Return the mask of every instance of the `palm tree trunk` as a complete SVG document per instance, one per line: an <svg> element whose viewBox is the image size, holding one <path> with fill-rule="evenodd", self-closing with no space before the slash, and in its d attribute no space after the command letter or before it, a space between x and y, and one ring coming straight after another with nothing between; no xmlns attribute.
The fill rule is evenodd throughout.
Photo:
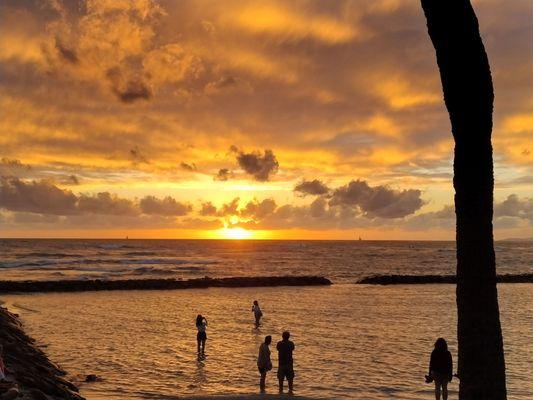
<svg viewBox="0 0 533 400"><path fill-rule="evenodd" d="M460 378L459 398L463 400L506 400L505 366L498 304L492 219L493 215L493 192L494 186L491 136L494 93L488 60L480 35L477 19L469 0L421 0L427 23L429 35L435 48L442 82L445 103L449 113L455 142L454 174L455 202L456 217L457 265L458 355L458 370Z"/></svg>

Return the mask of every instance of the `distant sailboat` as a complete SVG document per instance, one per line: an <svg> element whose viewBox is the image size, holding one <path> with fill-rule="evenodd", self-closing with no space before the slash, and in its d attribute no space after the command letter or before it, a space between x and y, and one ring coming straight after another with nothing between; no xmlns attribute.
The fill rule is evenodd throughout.
<svg viewBox="0 0 533 400"><path fill-rule="evenodd" d="M360 235L358 239L360 241L362 241L362 239Z"/></svg>

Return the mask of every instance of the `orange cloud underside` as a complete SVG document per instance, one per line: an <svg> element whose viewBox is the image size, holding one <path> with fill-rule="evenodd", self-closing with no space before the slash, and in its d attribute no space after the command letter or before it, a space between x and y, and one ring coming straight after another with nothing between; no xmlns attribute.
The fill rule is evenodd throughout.
<svg viewBox="0 0 533 400"><path fill-rule="evenodd" d="M16 204L0 205L2 235L19 236L192 238L207 239L355 239L452 238L453 226L434 215L454 202L451 182L453 143L434 54L420 7L416 2L357 0L343 2L225 1L184 0L179 2L90 0L73 9L68 1L0 5L4 17L0 29L1 96L0 101L0 171L3 181L16 178L35 189L23 207ZM502 231L512 235L533 235L526 211L533 194L533 123L531 92L533 77L526 67L533 59L525 41L515 40L513 30L525 37L533 34L530 23L532 9L519 2L509 4L503 16L497 2L479 1L481 24L497 90L493 140L496 164L497 203L517 193L521 209L504 221ZM62 214L56 210L40 213L38 209L52 208L58 197L67 198L98 200L98 194L131 207L133 215L111 215L103 205L93 218L75 207ZM379 194L351 206L330 204L333 194L360 179ZM306 195L293 190L297 185L319 179L328 191ZM154 215L141 210L141 200L151 196L161 208ZM387 202L390 196L399 202L383 205L379 216L366 201ZM39 184L44 182L51 204L46 203ZM183 205L188 212L172 214L172 209ZM237 198L236 209L226 211ZM412 208L413 195L420 203ZM432 215L431 226L424 226Z"/></svg>

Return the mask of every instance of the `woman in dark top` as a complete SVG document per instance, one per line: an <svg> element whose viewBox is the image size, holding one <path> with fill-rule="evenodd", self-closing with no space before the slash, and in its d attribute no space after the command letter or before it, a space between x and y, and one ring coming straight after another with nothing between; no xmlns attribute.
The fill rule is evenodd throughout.
<svg viewBox="0 0 533 400"><path fill-rule="evenodd" d="M447 400L448 398L447 384L452 380L452 376L453 366L451 353L448 350L447 342L442 338L440 338L435 342L434 349L431 354L429 369L429 378L435 382L435 396L436 400L440 400L442 389L442 396L443 400Z"/></svg>
<svg viewBox="0 0 533 400"><path fill-rule="evenodd" d="M208 324L206 319L201 315L199 314L196 319L197 337L197 347L198 355L201 356L205 356L205 345L207 338L206 329Z"/></svg>

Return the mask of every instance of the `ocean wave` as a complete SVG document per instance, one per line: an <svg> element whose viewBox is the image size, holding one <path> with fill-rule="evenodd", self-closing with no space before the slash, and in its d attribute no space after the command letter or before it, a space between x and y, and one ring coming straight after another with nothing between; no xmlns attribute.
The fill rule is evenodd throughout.
<svg viewBox="0 0 533 400"><path fill-rule="evenodd" d="M217 264L219 261L207 260L197 260L177 259L159 258L154 259L135 259L117 260L120 264L141 265L183 265L187 264L194 265L208 265Z"/></svg>
<svg viewBox="0 0 533 400"><path fill-rule="evenodd" d="M17 269L15 268L32 269L30 268L26 268L29 267L40 267L48 265L50 265L50 263L46 261L33 261L29 262L25 261L14 261L12 262L0 262L0 269Z"/></svg>
<svg viewBox="0 0 533 400"><path fill-rule="evenodd" d="M99 244L95 246L98 248L112 250L117 249L128 248L135 249L136 247L131 245L121 244Z"/></svg>
<svg viewBox="0 0 533 400"><path fill-rule="evenodd" d="M126 256L152 256L157 254L156 252L150 251L135 251L131 252L127 252L123 254Z"/></svg>
<svg viewBox="0 0 533 400"><path fill-rule="evenodd" d="M146 274L161 275L174 275L176 271L169 269L164 269L152 267L139 267L130 272L131 275L142 275Z"/></svg>
<svg viewBox="0 0 533 400"><path fill-rule="evenodd" d="M24 257L55 257L59 258L74 257L83 257L83 255L79 254L64 253L42 252L34 252L30 253L24 254Z"/></svg>

